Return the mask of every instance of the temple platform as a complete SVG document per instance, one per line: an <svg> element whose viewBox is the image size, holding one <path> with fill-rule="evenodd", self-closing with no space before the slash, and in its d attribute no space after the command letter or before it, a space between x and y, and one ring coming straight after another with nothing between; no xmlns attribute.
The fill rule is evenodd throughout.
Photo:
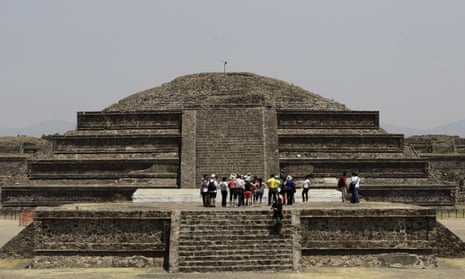
<svg viewBox="0 0 465 279"><path fill-rule="evenodd" d="M435 265L436 225L436 214L433 209L411 205L388 203L362 202L356 205L338 202L321 202L297 203L291 206L285 206L281 230L277 233L270 208L266 205L235 208L225 207L205 208L198 197L196 202L138 202L70 204L58 207L39 207L34 212L34 257L30 266L38 268L77 267L161 267L171 272L253 271L300 270L320 266L409 266L422 267Z"/></svg>

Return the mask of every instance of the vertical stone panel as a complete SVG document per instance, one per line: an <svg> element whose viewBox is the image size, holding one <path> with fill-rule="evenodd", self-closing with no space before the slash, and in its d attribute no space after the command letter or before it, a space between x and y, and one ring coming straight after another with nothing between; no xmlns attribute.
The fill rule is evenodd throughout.
<svg viewBox="0 0 465 279"><path fill-rule="evenodd" d="M301 260L302 256L301 235L302 235L301 216L300 211L295 210L295 211L290 212L292 213L291 218L293 233L293 239L292 237L293 245L293 269L295 270L299 270L302 265Z"/></svg>
<svg viewBox="0 0 465 279"><path fill-rule="evenodd" d="M182 121L182 140L181 149L181 159L180 188L193 188L197 187L195 176L196 164L196 111L191 111L187 110L183 112Z"/></svg>
<svg viewBox="0 0 465 279"><path fill-rule="evenodd" d="M278 125L277 120L277 115L276 110L272 109L267 109L263 111L263 121L264 143L264 161L266 177L267 179L270 174L277 174L280 172L279 165L279 155L277 129Z"/></svg>
<svg viewBox="0 0 465 279"><path fill-rule="evenodd" d="M178 250L179 244L180 223L181 221L181 211L179 210L173 210L171 213L171 228L169 242L169 271L172 272L178 272L178 268L179 264L178 265L179 255L179 248Z"/></svg>

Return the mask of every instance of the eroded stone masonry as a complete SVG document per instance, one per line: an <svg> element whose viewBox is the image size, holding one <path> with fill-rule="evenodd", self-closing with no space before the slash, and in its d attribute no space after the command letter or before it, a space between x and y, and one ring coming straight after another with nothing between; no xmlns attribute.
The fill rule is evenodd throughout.
<svg viewBox="0 0 465 279"><path fill-rule="evenodd" d="M32 207L42 205L56 205L74 202L100 202L118 200L130 200L133 193L140 188L197 188L202 175L214 173L221 177L234 173L250 173L266 179L270 174L294 175L299 185L305 175L313 174L315 188L336 187L326 179L336 178L344 171L358 171L362 179L361 195L368 201L391 201L434 206L453 206L457 198L456 184L441 179L431 171L431 166L441 167L439 163L431 164L431 157L418 156L418 144L406 145L403 135L388 133L379 127L379 111L354 111L339 103L282 81L248 73L201 73L181 77L160 86L131 95L98 112L77 112L77 129L52 138L52 152L47 155L28 157L21 174L12 179L5 179L2 188L2 206L7 207Z"/></svg>

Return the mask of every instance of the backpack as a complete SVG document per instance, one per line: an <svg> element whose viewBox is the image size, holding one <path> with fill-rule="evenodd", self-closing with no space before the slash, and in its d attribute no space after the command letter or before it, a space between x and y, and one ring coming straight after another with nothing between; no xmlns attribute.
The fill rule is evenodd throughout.
<svg viewBox="0 0 465 279"><path fill-rule="evenodd" d="M285 189L288 191L293 190L294 184L293 180L287 180L286 182Z"/></svg>
<svg viewBox="0 0 465 279"><path fill-rule="evenodd" d="M356 185L355 181L352 181L349 186L349 192L352 193L355 189L355 185Z"/></svg>
<svg viewBox="0 0 465 279"><path fill-rule="evenodd" d="M338 181L338 188L342 188L344 186L344 182L342 178L341 177Z"/></svg>
<svg viewBox="0 0 465 279"><path fill-rule="evenodd" d="M216 191L216 187L214 182L215 181L211 180L208 185L208 190L209 192L213 192Z"/></svg>

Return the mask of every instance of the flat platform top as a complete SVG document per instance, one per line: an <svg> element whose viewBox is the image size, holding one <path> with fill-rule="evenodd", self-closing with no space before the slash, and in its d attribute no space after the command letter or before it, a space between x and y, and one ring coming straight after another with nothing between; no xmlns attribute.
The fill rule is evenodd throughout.
<svg viewBox="0 0 465 279"><path fill-rule="evenodd" d="M117 202L112 203L78 203L65 205L57 207L38 207L36 211L64 212L65 211L104 211L108 212L147 211L171 211L175 210L188 211L196 210L203 211L259 211L268 210L271 208L265 202L261 206L221 207L220 204L215 207L203 207L200 202ZM359 204L354 204L338 202L313 202L306 203L298 202L292 205L285 205L283 210L321 210L325 211L330 210L397 210L430 210L430 208L406 204L381 202L362 202Z"/></svg>

